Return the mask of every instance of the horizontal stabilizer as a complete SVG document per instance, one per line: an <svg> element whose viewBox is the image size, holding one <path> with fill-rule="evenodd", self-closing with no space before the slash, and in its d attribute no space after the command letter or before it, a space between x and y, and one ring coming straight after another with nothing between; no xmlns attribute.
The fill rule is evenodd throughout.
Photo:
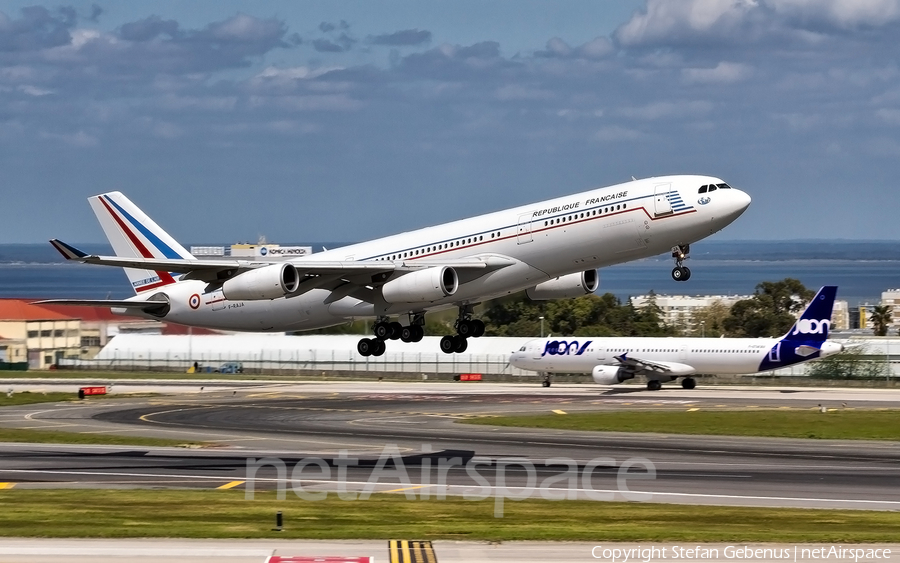
<svg viewBox="0 0 900 563"><path fill-rule="evenodd" d="M806 345L802 345L795 348L795 352L798 356L807 357L813 355L821 350L817 347Z"/></svg>
<svg viewBox="0 0 900 563"><path fill-rule="evenodd" d="M127 313L119 312L119 314L128 314L135 315L139 313L143 313L158 318L163 318L170 312L170 305L167 299L163 300L149 300L145 301L131 300L100 300L78 299L50 299L32 303L38 305L45 304L69 306L106 307L111 308L115 314L117 309L127 311Z"/></svg>
<svg viewBox="0 0 900 563"><path fill-rule="evenodd" d="M84 258L87 254L70 245L67 244L57 239L51 239L50 243L65 259L70 260Z"/></svg>
<svg viewBox="0 0 900 563"><path fill-rule="evenodd" d="M48 304L52 305L71 306L106 307L115 308L140 309L145 309L158 307L169 304L165 301L145 301L123 300L100 300L78 299L52 299L33 302L34 305L41 305Z"/></svg>

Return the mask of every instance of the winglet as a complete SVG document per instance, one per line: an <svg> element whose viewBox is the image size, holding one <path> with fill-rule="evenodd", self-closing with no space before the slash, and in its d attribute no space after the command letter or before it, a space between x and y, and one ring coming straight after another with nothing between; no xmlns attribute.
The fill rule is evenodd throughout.
<svg viewBox="0 0 900 563"><path fill-rule="evenodd" d="M57 239L52 239L48 242L67 260L75 260L83 258L87 256L87 254L70 245L67 244Z"/></svg>

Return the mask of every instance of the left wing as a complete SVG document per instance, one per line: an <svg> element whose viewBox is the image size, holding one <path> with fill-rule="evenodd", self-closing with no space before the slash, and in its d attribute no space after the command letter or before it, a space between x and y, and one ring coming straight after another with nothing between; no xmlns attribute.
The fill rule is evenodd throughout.
<svg viewBox="0 0 900 563"><path fill-rule="evenodd" d="M215 260L152 258L89 255L68 244L54 238L50 243L68 260L89 264L163 271L181 274L187 274L189 278L210 281L231 277L244 271L282 263L286 261L242 260ZM337 261L293 260L287 261L295 267L301 276L354 276L362 274L375 274L399 271L406 272L440 266L471 270L496 269L512 265L517 262L509 257L494 255L487 255L460 259L448 260L427 259L411 261Z"/></svg>
<svg viewBox="0 0 900 563"><path fill-rule="evenodd" d="M693 374L696 370L690 365L674 362L666 362L645 360L639 358L629 357L627 352L613 358L623 367L628 371L635 374L645 375L650 374L663 374L673 376L680 376Z"/></svg>

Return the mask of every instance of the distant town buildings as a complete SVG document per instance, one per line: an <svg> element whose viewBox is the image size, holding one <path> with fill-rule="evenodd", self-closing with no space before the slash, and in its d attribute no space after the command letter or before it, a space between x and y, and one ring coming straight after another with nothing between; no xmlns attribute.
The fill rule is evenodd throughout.
<svg viewBox="0 0 900 563"><path fill-rule="evenodd" d="M694 315L701 310L709 307L716 303L720 303L729 309L736 301L752 298L748 295L732 295L728 296L720 295L695 296L675 295L655 295L656 304L662 312L662 320L666 325L673 326L687 330L695 331L700 328L694 326ZM641 295L632 298L632 304L637 308L645 307L652 297L648 295Z"/></svg>
<svg viewBox="0 0 900 563"><path fill-rule="evenodd" d="M900 289L889 289L881 293L881 304L890 307L892 311L891 320L889 328L896 328L900 327Z"/></svg>
<svg viewBox="0 0 900 563"><path fill-rule="evenodd" d="M665 324L696 333L701 329L695 325L695 315L701 311L717 303L723 304L728 309L738 301L752 298L752 295L718 295L696 296L674 295L655 295L655 300L662 313L662 319ZM836 330L845 330L851 328L850 321L850 310L846 300L836 300L834 305L831 329ZM642 295L631 298L633 305L637 308L645 306L651 298L649 295ZM897 318L900 319L900 290L897 292Z"/></svg>

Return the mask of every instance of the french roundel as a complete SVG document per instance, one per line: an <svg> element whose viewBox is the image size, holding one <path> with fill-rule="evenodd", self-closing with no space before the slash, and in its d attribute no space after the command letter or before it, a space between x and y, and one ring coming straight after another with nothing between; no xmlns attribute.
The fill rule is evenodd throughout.
<svg viewBox="0 0 900 563"><path fill-rule="evenodd" d="M200 297L198 294L194 294L190 296L189 301L189 306L193 309L198 309L200 305L201 302Z"/></svg>

